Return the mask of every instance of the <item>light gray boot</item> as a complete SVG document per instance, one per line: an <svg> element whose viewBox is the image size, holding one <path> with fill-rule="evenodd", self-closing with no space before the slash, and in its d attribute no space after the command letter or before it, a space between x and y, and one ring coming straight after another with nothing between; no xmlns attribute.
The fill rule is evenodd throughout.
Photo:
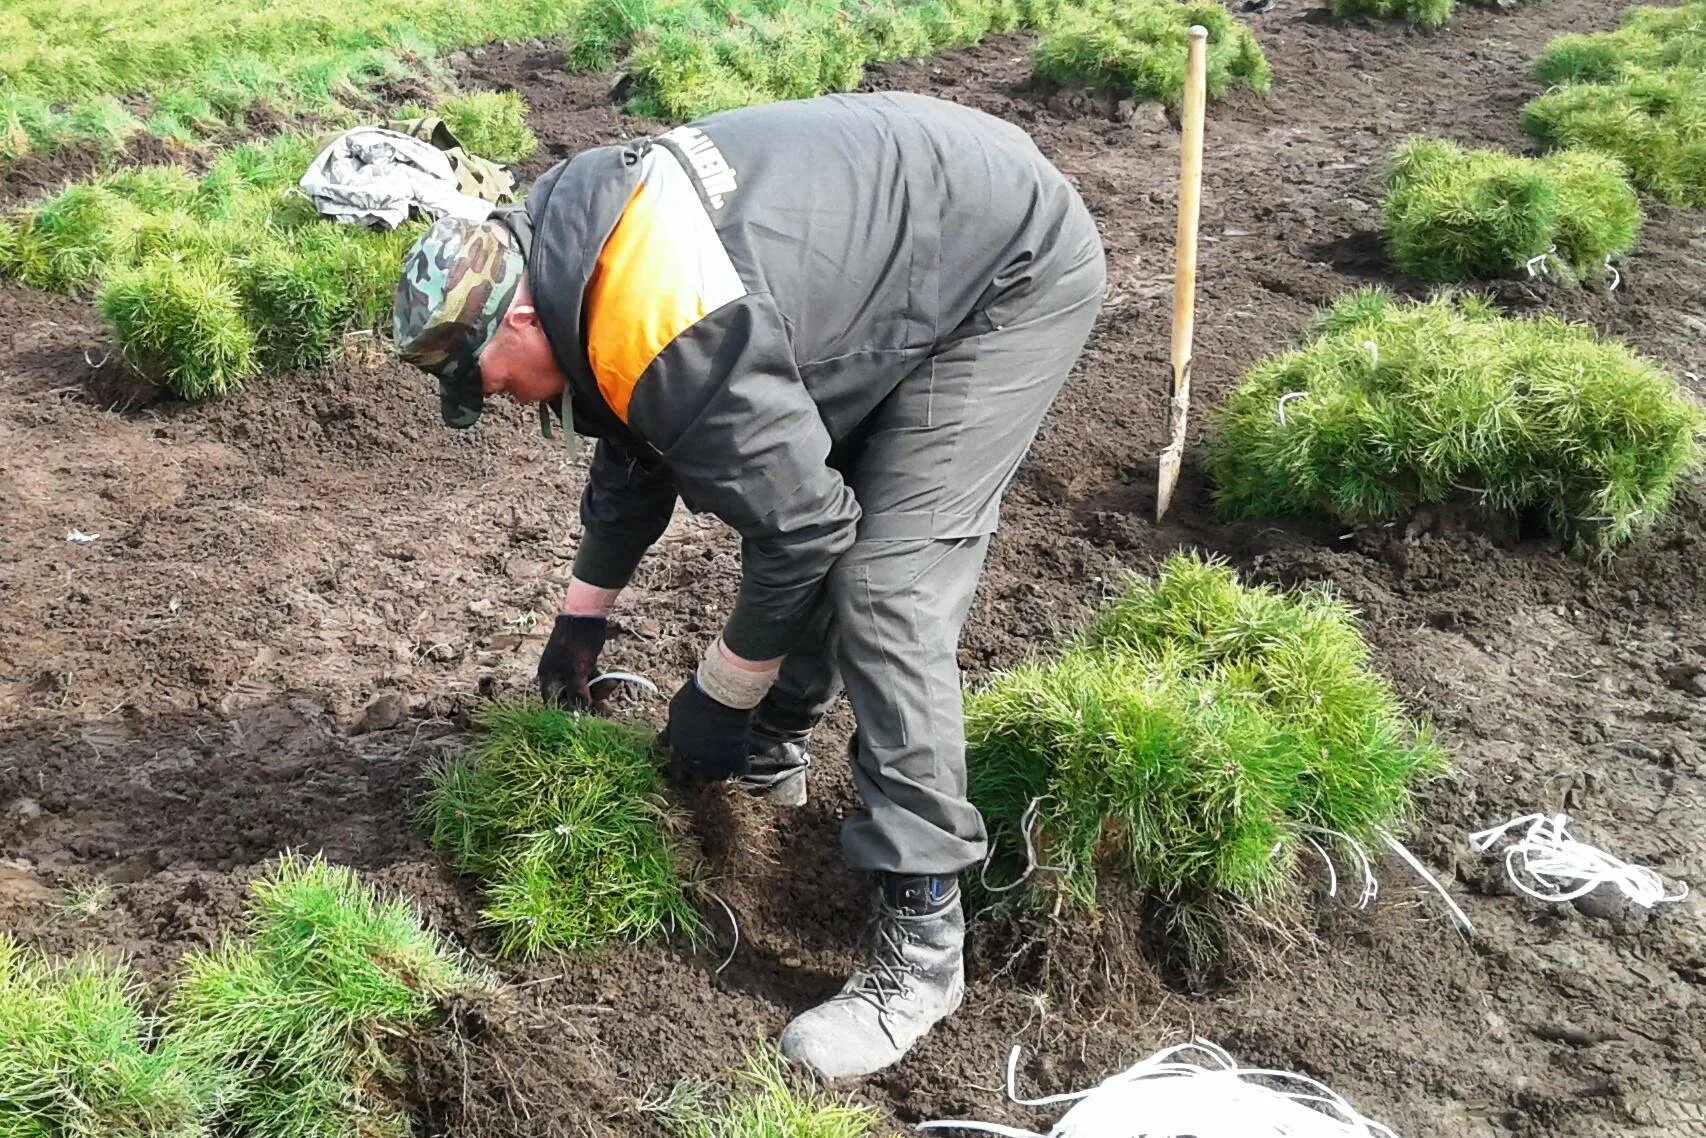
<svg viewBox="0 0 1706 1138"><path fill-rule="evenodd" d="M826 1079L858 1077L897 1063L926 1032L960 1007L964 992L964 920L957 883L953 877L883 874L874 921L875 942L867 969L855 973L838 995L792 1020L779 1040L782 1052L791 1061L807 1066Z"/></svg>

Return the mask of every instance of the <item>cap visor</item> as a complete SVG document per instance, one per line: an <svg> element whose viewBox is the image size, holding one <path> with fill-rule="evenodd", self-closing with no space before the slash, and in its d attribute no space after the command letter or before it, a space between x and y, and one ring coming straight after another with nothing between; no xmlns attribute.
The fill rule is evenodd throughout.
<svg viewBox="0 0 1706 1138"><path fill-rule="evenodd" d="M475 389L469 392L467 384L440 379L441 411L445 425L452 428L465 429L474 426L481 416L483 408L483 394L478 386L478 371L475 372Z"/></svg>

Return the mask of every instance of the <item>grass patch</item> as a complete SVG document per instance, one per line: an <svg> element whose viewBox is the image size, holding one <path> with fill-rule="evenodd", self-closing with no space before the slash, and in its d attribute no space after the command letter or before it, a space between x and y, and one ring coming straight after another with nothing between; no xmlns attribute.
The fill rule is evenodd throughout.
<svg viewBox="0 0 1706 1138"><path fill-rule="evenodd" d="M137 130L184 142L245 128L257 112L345 124L373 105L367 90L382 80L407 77L448 84L449 76L433 61L439 54L463 47L562 35L575 5L549 0L502 0L476 5L453 0L305 0L287 5L236 0L161 0L117 6L97 0L14 0L0 10L0 160L51 151L68 142L120 141Z"/></svg>
<svg viewBox="0 0 1706 1138"><path fill-rule="evenodd" d="M315 154L315 140L295 135L229 150L199 179L172 168L122 170L76 186L17 215L0 232L0 273L53 292L95 292L97 306L111 326L123 359L137 371L189 399L229 392L260 372L315 366L331 361L345 332L379 326L387 319L402 256L424 225L414 221L387 233L343 225L317 215L294 189ZM519 156L535 144L518 96L468 95L438 107L461 140Z"/></svg>
<svg viewBox="0 0 1706 1138"><path fill-rule="evenodd" d="M194 1134L207 1090L175 1050L157 1047L158 1027L142 1010L140 986L126 969L89 954L58 964L24 949L8 937L0 935L0 1134L10 1138L147 1138Z"/></svg>
<svg viewBox="0 0 1706 1138"><path fill-rule="evenodd" d="M1330 0L1329 6L1333 15L1340 18L1359 16L1398 20L1428 28L1440 27L1449 21L1456 9L1456 0ZM1477 6L1503 8L1513 7L1522 0L1469 0Z"/></svg>
<svg viewBox="0 0 1706 1138"><path fill-rule="evenodd" d="M1095 0L1087 5L1066 10L1032 53L1036 73L1059 84L1082 83L1112 88L1135 97L1178 107L1183 99L1189 27L1199 24L1209 30L1206 86L1210 98L1223 98L1236 80L1262 94L1270 88L1269 66L1253 34L1219 3L1164 0Z"/></svg>
<svg viewBox="0 0 1706 1138"><path fill-rule="evenodd" d="M594 69L620 65L634 78L632 110L673 120L688 119L736 107L847 90L857 87L867 63L933 53L1025 27L1046 28L1060 12L1064 0L865 0L852 6L836 0L755 0L733 3L705 0L588 0L572 18L570 62L578 68Z"/></svg>
<svg viewBox="0 0 1706 1138"><path fill-rule="evenodd" d="M538 140L526 122L528 108L520 96L513 92L474 91L443 98L434 109L467 153L496 162L507 164L522 162L538 149Z"/></svg>
<svg viewBox="0 0 1706 1138"><path fill-rule="evenodd" d="M1609 33L1556 36L1535 66L1537 77L1550 88L1523 109L1523 129L1549 147L1581 147L1599 150L1624 162L1637 186L1672 204L1706 206L1706 3L1698 2L1675 8L1635 8L1626 13L1619 29Z"/></svg>
<svg viewBox="0 0 1706 1138"><path fill-rule="evenodd" d="M480 988L486 983L422 926L418 913L404 901L380 901L350 870L287 855L255 884L246 935L190 957L169 1006L170 1040L190 1062L211 1074L216 1089L207 1102L212 1132L285 1138L351 1138L411 1133L397 1094L406 1074L389 1050L393 1041L432 1022L439 999Z"/></svg>
<svg viewBox="0 0 1706 1138"><path fill-rule="evenodd" d="M1527 274L1534 261L1572 281L1603 273L1608 257L1631 249L1641 228L1640 204L1619 161L1588 150L1565 150L1534 160L1494 150L1464 150L1447 141L1418 138L1404 141L1391 156L1383 212L1387 242L1397 268L1430 281L1458 281Z"/></svg>
<svg viewBox="0 0 1706 1138"><path fill-rule="evenodd" d="M433 771L425 819L434 845L464 872L482 880L486 895L485 920L495 930L502 953L531 957L549 949L590 949L612 940L636 940L676 928L697 935L701 920L684 893L677 856L665 834L674 825L663 801L649 735L630 726L528 703L491 705L482 712L474 761L453 760Z"/></svg>
<svg viewBox="0 0 1706 1138"><path fill-rule="evenodd" d="M866 1138L878 1123L878 1112L845 1099L832 1098L819 1091L797 1072L789 1069L778 1052L763 1046L747 1053L742 1066L723 1087L697 1081L680 1082L657 1110L670 1130L681 1138Z"/></svg>
<svg viewBox="0 0 1706 1138"><path fill-rule="evenodd" d="M1297 858L1311 853L1303 838L1313 828L1335 831L1367 846L1405 816L1414 784L1444 767L1426 728L1407 721L1387 683L1366 667L1368 652L1349 610L1323 593L1286 594L1241 585L1228 568L1181 554L1167 561L1155 581L1136 580L1060 653L1007 672L967 698L969 790L1011 875L1024 864L1026 814L1035 805L1037 859L1060 870L1036 879L1054 884L1081 909L1093 906L1110 870L1167 908L1192 957L1216 955L1210 912L1234 908L1263 911L1295 894Z"/></svg>
<svg viewBox="0 0 1706 1138"><path fill-rule="evenodd" d="M77 921L91 919L106 910L112 899L112 888L103 882L96 881L75 883L67 887L65 901L60 907L60 916Z"/></svg>
<svg viewBox="0 0 1706 1138"><path fill-rule="evenodd" d="M1616 342L1597 340L1591 330L1552 318L1506 319L1475 298L1443 296L1424 303L1404 303L1377 289L1345 297L1322 318L1311 343L1257 365L1217 412L1207 458L1221 511L1231 517L1319 514L1348 523L1404 519L1420 505L1470 498L1493 512L1531 517L1584 550L1610 551L1663 516L1677 480L1699 466L1706 416L1669 374Z"/></svg>
<svg viewBox="0 0 1706 1138"><path fill-rule="evenodd" d="M161 1018L143 1013L143 991L126 970L89 954L55 965L0 936L0 1134L8 1138L181 1138L213 1134L242 1138L401 1138L411 1132L399 1098L406 1074L390 1051L397 1040L432 1023L440 999L483 988L487 982L422 927L419 915L407 902L379 900L348 869L286 855L255 883L244 935L189 957Z"/></svg>

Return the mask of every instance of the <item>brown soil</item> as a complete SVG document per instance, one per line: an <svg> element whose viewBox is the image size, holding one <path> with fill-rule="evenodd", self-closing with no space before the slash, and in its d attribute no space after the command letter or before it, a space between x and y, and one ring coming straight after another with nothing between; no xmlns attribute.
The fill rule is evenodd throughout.
<svg viewBox="0 0 1706 1138"><path fill-rule="evenodd" d="M1606 568L1438 514L1388 528L1218 524L1194 466L1165 525L1150 523L1165 382L1177 134L1158 111L1028 86L1022 40L1002 40L946 57L874 70L872 86L927 91L983 107L1023 125L1084 190L1108 243L1113 294L1097 333L1013 491L961 655L973 674L1011 662L1082 611L1114 577L1184 546L1217 552L1257 581L1329 582L1363 610L1378 664L1439 728L1459 771L1433 787L1410 844L1450 884L1477 927L1467 943L1401 869L1389 865L1380 902L1366 915L1323 902L1314 944L1293 949L1265 975L1200 991L1162 985L1130 962L1097 985L1117 937L1076 935L1005 970L1013 931L998 919L974 926L969 1003L898 1068L852 1088L900 1125L949 1115L1046 1126L1047 1117L1005 1106L998 1084L1008 1046L1027 1045L1026 1086L1074 1088L1195 1031L1248 1060L1318 1075L1404 1135L1691 1134L1706 1116L1706 941L1696 898L1650 915L1528 904L1464 846L1465 830L1535 808L1571 810L1587 836L1682 880L1706 880L1706 494L1686 491L1673 521ZM461 718L481 692L524 690L574 547L579 479L513 410L468 436L442 431L428 387L355 340L336 367L267 381L223 403L189 408L125 388L106 365L99 325L84 305L13 289L0 294L0 526L0 924L51 950L91 944L133 954L151 978L232 918L257 864L283 846L319 849L413 895L445 929L482 947L473 895L442 870L410 825L423 764L462 743ZM835 828L855 801L836 747L851 725L838 713L809 808L790 816L708 795L695 810L724 897L740 916L742 948L720 975L718 949L654 945L526 967L500 1002L454 1009L462 1030L423 1049L422 1113L432 1134L650 1133L658 1124L641 1106L684 1076L713 1076L839 982L853 962L863 898L836 855ZM1195 372L1203 412L1259 357L1294 343L1314 307L1386 272L1374 233L1380 160L1409 131L1518 148L1517 110L1535 91L1525 67L1551 34L1613 26L1618 5L1550 0L1507 14L1468 9L1440 33L1332 24L1300 5L1251 18L1277 77L1271 99L1239 95L1211 109ZM1617 292L1501 287L1504 301L1582 318L1684 372L1706 371L1706 215L1657 208ZM608 661L678 683L719 621L737 577L734 541L717 523L680 517L635 581ZM547 47L470 54L464 78L524 92L546 148L528 174L580 148L651 129L614 109L608 77L568 77ZM113 886L109 906L87 920L59 915L67 888L95 879Z"/></svg>

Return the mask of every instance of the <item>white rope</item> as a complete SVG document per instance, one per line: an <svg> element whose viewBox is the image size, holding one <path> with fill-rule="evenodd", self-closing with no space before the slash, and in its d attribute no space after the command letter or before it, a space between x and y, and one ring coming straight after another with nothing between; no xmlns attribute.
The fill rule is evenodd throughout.
<svg viewBox="0 0 1706 1138"><path fill-rule="evenodd" d="M1643 907L1680 901L1688 895L1688 885L1679 883L1676 893L1669 892L1663 877L1649 868L1633 865L1601 849L1579 841L1568 835L1566 814L1531 813L1470 835L1469 842L1484 853L1513 829L1526 825L1526 831L1505 848L1505 864L1510 881L1521 891L1542 901L1567 902L1586 895L1605 883L1613 884L1628 900Z"/></svg>
<svg viewBox="0 0 1706 1138"><path fill-rule="evenodd" d="M1366 908L1378 897L1379 883L1374 873L1371 860L1360 843L1341 832L1319 827L1304 827L1307 832L1338 840L1350 851L1362 880L1362 890L1355 904L1356 909ZM1322 848L1306 835L1305 839L1311 842L1331 868L1331 860ZM1336 886L1336 873L1332 884Z"/></svg>
<svg viewBox="0 0 1706 1138"><path fill-rule="evenodd" d="M732 962L738 950L741 938L740 927L731 907L716 893L706 890L706 895L712 900L716 901L723 909L729 920L733 933L733 943L724 959L714 971L714 975L719 974Z"/></svg>
<svg viewBox="0 0 1706 1138"><path fill-rule="evenodd" d="M1552 245L1545 252L1527 260L1525 265L1529 278L1537 276L1537 265L1541 267L1539 271L1543 272L1549 257L1556 252L1556 246Z"/></svg>
<svg viewBox="0 0 1706 1138"><path fill-rule="evenodd" d="M996 849L994 841L990 842L979 871L981 884L985 891L994 894L1007 892L1023 884L1037 871L1062 872L1062 867L1038 864L1034 841L1034 832L1039 819L1040 806L1049 796L1033 797L1020 819L1020 830L1025 843L1026 857L1026 866L1022 874L1014 881L1006 885L997 887L989 885L986 874Z"/></svg>
<svg viewBox="0 0 1706 1138"><path fill-rule="evenodd" d="M1316 835L1337 840L1350 854L1362 879L1362 890L1353 906L1364 910L1379 897L1379 882L1374 872L1372 860L1362 844L1342 832L1320 827L1304 827L1299 836L1313 848L1327 866L1330 875L1328 896L1337 896L1338 875L1332 858L1325 848L1310 835ZM1466 932L1473 932L1471 921L1439 881L1400 843L1386 830L1378 830L1380 837L1424 882L1440 895L1454 919Z"/></svg>
<svg viewBox="0 0 1706 1138"><path fill-rule="evenodd" d="M1277 417L1280 425L1284 425L1286 421L1285 414L1285 405L1289 400L1307 397L1310 393L1306 391L1295 391L1284 394L1279 398L1277 408Z"/></svg>
<svg viewBox="0 0 1706 1138"><path fill-rule="evenodd" d="M1207 1041L1200 1040L1163 1049L1090 1090L1031 1099L1019 1098L1015 1088L1020 1047L1014 1046L1007 1061L1007 1096L1016 1104L1033 1107L1075 1103L1045 1135L1000 1124L961 1120L938 1120L919 1123L920 1130L962 1130L1022 1138L1397 1138L1389 1128L1364 1116L1327 1085L1303 1075L1270 1069L1240 1067L1226 1051Z"/></svg>
<svg viewBox="0 0 1706 1138"><path fill-rule="evenodd" d="M1586 515L1577 517L1577 521L1599 523L1612 523L1618 521L1616 517L1609 515ZM1641 515L1642 510L1638 508L1630 511L1627 518L1632 521Z"/></svg>
<svg viewBox="0 0 1706 1138"><path fill-rule="evenodd" d="M654 696L662 695L654 682L642 675L626 671L609 671L594 678L588 683L590 687L606 681L631 683L649 692Z"/></svg>
<svg viewBox="0 0 1706 1138"><path fill-rule="evenodd" d="M1443 899L1449 911L1465 933L1473 933L1473 926L1467 915L1450 895L1441 882L1436 879L1409 850L1387 831L1381 829L1380 835L1386 844L1426 883Z"/></svg>
<svg viewBox="0 0 1706 1138"><path fill-rule="evenodd" d="M1338 884L1337 874L1333 861L1324 848L1310 836L1306 834L1302 837L1316 852L1325 865L1329 874L1329 880L1328 897L1336 897Z"/></svg>
<svg viewBox="0 0 1706 1138"><path fill-rule="evenodd" d="M1607 271L1611 275L1611 279L1607 287L1607 292L1614 292L1619 288L1621 281L1620 274L1618 270L1612 263L1609 253L1605 259L1604 265Z"/></svg>

